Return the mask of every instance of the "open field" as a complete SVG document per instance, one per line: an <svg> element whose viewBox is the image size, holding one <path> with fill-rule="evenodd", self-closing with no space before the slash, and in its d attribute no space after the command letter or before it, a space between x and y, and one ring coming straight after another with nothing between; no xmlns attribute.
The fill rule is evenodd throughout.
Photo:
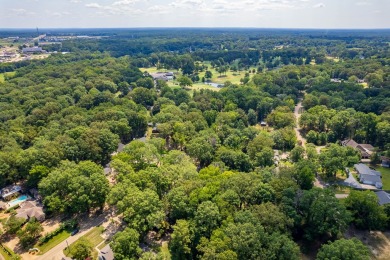
<svg viewBox="0 0 390 260"><path fill-rule="evenodd" d="M209 80L214 83L222 84L228 81L232 82L234 84L240 84L240 79L245 77L245 73L248 71L240 71L234 72L230 70L226 72L226 75L222 75L217 72L215 68L212 68L210 64L204 63L208 66L208 70L212 73L213 77ZM163 72L168 70L163 69L159 70L155 67L151 67L149 68L140 68L140 71L144 72L145 70L149 73L155 73L159 71ZM199 78L202 79L205 75L205 71L199 73ZM211 86L201 83L195 83L195 85L209 87ZM250 70L256 69L255 67L251 67ZM254 74L250 73L251 77ZM177 71L172 70L175 72Z"/></svg>
<svg viewBox="0 0 390 260"><path fill-rule="evenodd" d="M381 260L390 259L390 232L373 231L369 231L357 230L352 228L345 234L346 238L351 238L355 237L361 241L370 249L371 255L371 259L376 259Z"/></svg>

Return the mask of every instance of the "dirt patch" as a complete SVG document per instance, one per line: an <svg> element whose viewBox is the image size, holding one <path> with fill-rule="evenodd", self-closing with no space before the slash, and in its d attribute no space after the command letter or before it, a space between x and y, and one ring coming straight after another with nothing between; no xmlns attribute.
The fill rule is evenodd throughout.
<svg viewBox="0 0 390 260"><path fill-rule="evenodd" d="M369 247L373 259L383 260L390 259L390 232L372 231L366 231L358 230L354 228L350 228L345 234L346 238L351 238L355 237L361 241L367 246Z"/></svg>

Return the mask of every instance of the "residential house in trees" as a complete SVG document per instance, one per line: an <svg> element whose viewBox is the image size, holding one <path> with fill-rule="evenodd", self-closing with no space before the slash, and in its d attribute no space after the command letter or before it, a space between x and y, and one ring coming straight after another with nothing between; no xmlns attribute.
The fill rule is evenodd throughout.
<svg viewBox="0 0 390 260"><path fill-rule="evenodd" d="M362 160L363 159L370 159L370 157L373 153L375 149L371 144L359 144L352 139L348 139L343 141L340 143L344 146L351 147L355 149L360 151Z"/></svg>

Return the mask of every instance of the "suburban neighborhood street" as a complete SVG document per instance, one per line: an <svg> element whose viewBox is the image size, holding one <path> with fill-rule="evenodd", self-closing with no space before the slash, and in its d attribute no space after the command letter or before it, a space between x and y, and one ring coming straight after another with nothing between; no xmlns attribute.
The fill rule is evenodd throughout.
<svg viewBox="0 0 390 260"><path fill-rule="evenodd" d="M43 260L61 260L64 256L63 251L66 247L74 242L78 239L83 236L97 226L102 225L105 223L110 221L110 217L109 212L105 212L99 216L94 219L90 219L84 223L80 224L80 232L75 235L70 237L53 248L49 251L43 255L37 257L36 259Z"/></svg>

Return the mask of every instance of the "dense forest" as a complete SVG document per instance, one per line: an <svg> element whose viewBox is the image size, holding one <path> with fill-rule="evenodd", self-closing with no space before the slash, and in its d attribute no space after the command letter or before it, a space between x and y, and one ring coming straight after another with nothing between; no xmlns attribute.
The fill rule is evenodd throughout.
<svg viewBox="0 0 390 260"><path fill-rule="evenodd" d="M0 64L0 72L14 71L0 85L0 187L20 183L27 189L37 188L48 215L70 218L109 207L114 208L125 224L110 242L116 259L167 259L159 247L143 250L151 231L156 234L156 239L167 239L171 259L301 259L303 254L319 259L368 259L372 256L368 248L359 240L345 238L344 233L352 227L361 230L388 230L390 226L390 206L379 206L377 196L371 191L351 191L346 199L335 198L336 187L318 188L314 184L318 176L333 183L349 167L360 161L360 154L353 148L341 146L340 141L352 138L357 142L376 146L374 162L381 156L390 156L390 34L386 31L332 31L326 34L322 31L214 30L127 30L79 32L108 37L100 39L75 39L62 42L62 47L48 45L47 51L57 50L49 58L42 60ZM226 81L222 89L190 87L203 81L199 75L213 69L220 72L220 77L228 71L242 73L241 84ZM176 86L160 80L155 81L145 69L154 67L162 71L175 71ZM304 110L298 122L294 113L294 108L301 100ZM299 140L294 129L298 123L307 142L306 146ZM5 225L4 233L15 233L24 224L20 223L16 229ZM108 163L113 173L107 178L103 171ZM287 156L276 160L275 150ZM54 37L67 31L51 32ZM38 236L25 243L34 244ZM117 151L119 144L125 144L124 148Z"/></svg>

